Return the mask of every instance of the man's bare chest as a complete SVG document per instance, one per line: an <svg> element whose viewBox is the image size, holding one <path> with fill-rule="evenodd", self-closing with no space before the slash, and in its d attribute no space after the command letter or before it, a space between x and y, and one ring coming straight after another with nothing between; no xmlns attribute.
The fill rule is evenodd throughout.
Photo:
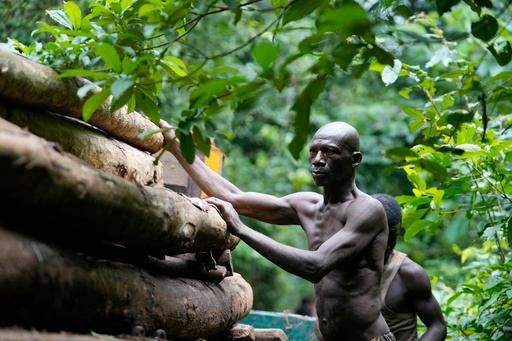
<svg viewBox="0 0 512 341"><path fill-rule="evenodd" d="M307 237L310 250L317 250L322 244L336 233L344 228L345 224L345 220L344 210L338 207L338 209L331 208L327 210L319 210L310 214L300 217L301 223Z"/></svg>

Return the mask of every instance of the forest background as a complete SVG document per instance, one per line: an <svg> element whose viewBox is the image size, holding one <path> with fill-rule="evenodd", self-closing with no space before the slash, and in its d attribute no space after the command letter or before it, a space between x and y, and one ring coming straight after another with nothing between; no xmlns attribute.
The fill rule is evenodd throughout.
<svg viewBox="0 0 512 341"><path fill-rule="evenodd" d="M2 45L62 71L61 77L86 76L105 90L88 98L83 114L86 121L103 100L112 93L114 108L124 105L141 110L155 122L161 117L177 125L184 155L190 158L196 148L208 154L211 136L226 156L222 174L243 190L269 193L280 196L299 191L317 191L308 172L306 143L320 125L335 120L347 121L359 130L364 158L358 172L357 185L367 193L387 193L396 196L403 208L404 232L398 247L427 270L448 324L450 340L509 340L512 333L512 141L512 66L512 12L510 0L365 1L209 0L85 0L64 2L55 0L28 1L0 0L0 41ZM234 265L254 288L255 309L293 312L303 297L313 296L312 285L279 269L242 243L234 253ZM284 243L306 248L303 232L295 226L275 226L247 220L249 225ZM86 97L90 88L83 87L78 94Z"/></svg>

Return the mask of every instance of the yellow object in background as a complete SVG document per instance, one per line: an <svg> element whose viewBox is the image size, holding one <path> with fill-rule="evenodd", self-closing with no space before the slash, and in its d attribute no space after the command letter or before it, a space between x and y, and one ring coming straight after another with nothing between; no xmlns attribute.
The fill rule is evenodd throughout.
<svg viewBox="0 0 512 341"><path fill-rule="evenodd" d="M217 148L213 145L211 145L210 154L209 156L205 157L204 162L207 166L215 172L220 175L222 170L222 163L224 154L221 150ZM202 199L209 197L203 192L201 192L201 198L204 198Z"/></svg>

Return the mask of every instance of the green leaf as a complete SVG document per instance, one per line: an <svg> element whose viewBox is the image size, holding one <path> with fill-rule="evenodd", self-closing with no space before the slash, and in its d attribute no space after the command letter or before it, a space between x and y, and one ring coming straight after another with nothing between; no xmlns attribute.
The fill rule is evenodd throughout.
<svg viewBox="0 0 512 341"><path fill-rule="evenodd" d="M72 23L64 11L60 10L47 10L46 12L50 17L53 20L62 26L63 26L69 29L73 29L73 25Z"/></svg>
<svg viewBox="0 0 512 341"><path fill-rule="evenodd" d="M88 98L85 102L83 106L82 113L83 121L88 122L90 118L91 118L93 114L103 103L108 97L110 94L109 88L105 87L100 92L93 95Z"/></svg>
<svg viewBox="0 0 512 341"><path fill-rule="evenodd" d="M101 43L96 45L95 52L98 56L100 56L108 67L112 68L115 72L120 73L122 69L122 65L118 54L115 48L111 45L107 43Z"/></svg>
<svg viewBox="0 0 512 341"><path fill-rule="evenodd" d="M473 112L469 113L455 112L456 113L451 113L447 115L446 116L446 122L450 124L456 128L458 130L462 123L467 123L472 121L474 114Z"/></svg>
<svg viewBox="0 0 512 341"><path fill-rule="evenodd" d="M65 2L63 6L66 13L72 24L75 29L80 29L82 22L82 13L80 7L75 3L71 1L67 1L69 2Z"/></svg>
<svg viewBox="0 0 512 341"><path fill-rule="evenodd" d="M512 80L512 71L503 71L488 79L487 82L489 84L501 81L508 80Z"/></svg>
<svg viewBox="0 0 512 341"><path fill-rule="evenodd" d="M211 148L210 140L207 138L203 137L203 136L200 129L196 126L193 129L192 135L193 141L195 145L205 156L209 156Z"/></svg>
<svg viewBox="0 0 512 341"><path fill-rule="evenodd" d="M414 120L416 121L412 121L409 125L409 130L410 130L412 134L424 126L425 122L422 120Z"/></svg>
<svg viewBox="0 0 512 341"><path fill-rule="evenodd" d="M326 74L322 74L308 83L308 84L297 98L291 109L296 113L294 120L294 137L288 146L288 148L295 159L299 158L302 149L307 140L309 125L311 106L323 90L325 86L327 76Z"/></svg>
<svg viewBox="0 0 512 341"><path fill-rule="evenodd" d="M56 78L60 78L77 77L91 78L97 80L106 79L112 77L108 74L103 72L81 69L68 69L61 73L56 76Z"/></svg>
<svg viewBox="0 0 512 341"><path fill-rule="evenodd" d="M510 217L506 225L506 229L505 229L504 233L507 239L510 248L512 245L512 217Z"/></svg>
<svg viewBox="0 0 512 341"><path fill-rule="evenodd" d="M164 133L170 130L167 128L159 128L161 129L151 130L145 131L139 134L138 137L141 140L146 140L148 139L155 134Z"/></svg>
<svg viewBox="0 0 512 341"><path fill-rule="evenodd" d="M280 51L280 47L279 44L275 44L271 42L267 41L262 42L258 43L253 47L252 52L254 58L256 62L263 70L267 70L275 61L279 55Z"/></svg>
<svg viewBox="0 0 512 341"><path fill-rule="evenodd" d="M185 133L181 131L179 131L180 149L182 154L188 163L191 164L194 162L195 154L195 150L192 136L188 133Z"/></svg>
<svg viewBox="0 0 512 341"><path fill-rule="evenodd" d="M494 16L487 14L483 14L480 20L471 24L471 31L474 36L484 41L488 41L493 38L496 34L498 30L498 22Z"/></svg>
<svg viewBox="0 0 512 341"><path fill-rule="evenodd" d="M439 14L440 15L444 14L446 12L450 11L452 7L459 3L460 0L436 0L436 7Z"/></svg>
<svg viewBox="0 0 512 341"><path fill-rule="evenodd" d="M272 6L277 7L282 7L287 5L288 1L289 0L272 0Z"/></svg>
<svg viewBox="0 0 512 341"><path fill-rule="evenodd" d="M135 99L138 106L142 111L145 115L151 119L155 124L159 124L160 116L159 110L157 104L145 93L140 89L142 88L137 87L135 93Z"/></svg>
<svg viewBox="0 0 512 341"><path fill-rule="evenodd" d="M367 13L361 6L355 3L351 4L343 5L335 9L324 11L318 19L316 23L319 32L337 32L342 40L352 35L363 35L369 31L372 26ZM343 21L339 19L343 17Z"/></svg>
<svg viewBox="0 0 512 341"><path fill-rule="evenodd" d="M87 83L78 89L77 92L78 97L81 99L85 98L91 90L97 87L98 86L94 83Z"/></svg>
<svg viewBox="0 0 512 341"><path fill-rule="evenodd" d="M396 61L400 62L400 67L402 63L398 60L396 60L392 54L377 46L376 46L370 50L371 52L377 59L380 64L388 65L393 66L396 62Z"/></svg>
<svg viewBox="0 0 512 341"><path fill-rule="evenodd" d="M415 108L408 106L402 109L406 114L410 116L419 120L423 120L424 118L423 112Z"/></svg>
<svg viewBox="0 0 512 341"><path fill-rule="evenodd" d="M407 99L409 99L409 96L413 89L412 87L408 87L410 88L403 89L399 91L399 94L403 97Z"/></svg>
<svg viewBox="0 0 512 341"><path fill-rule="evenodd" d="M474 0L476 4L480 6L480 7L484 7L491 8L493 7L491 0Z"/></svg>
<svg viewBox="0 0 512 341"><path fill-rule="evenodd" d="M414 12L408 7L404 5L400 5L396 7L395 6L394 11L395 13L405 18L408 18L414 14Z"/></svg>
<svg viewBox="0 0 512 341"><path fill-rule="evenodd" d="M185 77L188 75L187 72L187 68L185 64L180 58L173 56L165 56L160 62L162 66L166 67L170 69L171 73L173 73L179 77Z"/></svg>
<svg viewBox="0 0 512 341"><path fill-rule="evenodd" d="M434 223L433 222L425 219L423 220L418 220L414 221L411 225L405 227L406 230L404 236L404 240L407 241L411 240L414 236L420 232L425 230L430 226Z"/></svg>
<svg viewBox="0 0 512 341"><path fill-rule="evenodd" d="M126 78L121 78L117 80L111 85L111 89L112 95L116 100L120 98L126 91L132 87L134 83L133 80Z"/></svg>
<svg viewBox="0 0 512 341"><path fill-rule="evenodd" d="M300 0L296 0L287 8L283 17L283 25L303 18L311 13L321 5L323 1Z"/></svg>
<svg viewBox="0 0 512 341"><path fill-rule="evenodd" d="M418 157L418 154L415 152L406 147L395 147L386 150L385 155L386 157L399 161L403 160L407 157Z"/></svg>
<svg viewBox="0 0 512 341"><path fill-rule="evenodd" d="M493 43L495 44L487 46L488 49L495 58L499 65L503 66L509 63L512 57L512 47L509 41L502 39L500 39Z"/></svg>
<svg viewBox="0 0 512 341"><path fill-rule="evenodd" d="M352 44L341 43L333 50L332 54L334 58L335 63L339 66L345 71L351 63L354 57L356 56L360 49L360 47Z"/></svg>

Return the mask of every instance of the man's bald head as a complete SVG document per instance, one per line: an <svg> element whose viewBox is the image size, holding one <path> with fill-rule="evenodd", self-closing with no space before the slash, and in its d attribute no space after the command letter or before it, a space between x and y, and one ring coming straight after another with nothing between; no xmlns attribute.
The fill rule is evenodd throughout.
<svg viewBox="0 0 512 341"><path fill-rule="evenodd" d="M318 129L312 139L319 138L327 138L334 139L337 143L342 145L348 148L352 152L359 152L359 135L356 129L348 123L339 121L326 124Z"/></svg>

